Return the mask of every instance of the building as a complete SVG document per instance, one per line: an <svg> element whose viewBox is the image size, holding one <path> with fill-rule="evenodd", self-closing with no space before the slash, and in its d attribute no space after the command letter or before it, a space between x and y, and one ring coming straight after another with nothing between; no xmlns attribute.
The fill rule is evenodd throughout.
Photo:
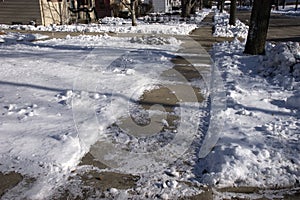
<svg viewBox="0 0 300 200"><path fill-rule="evenodd" d="M56 24L85 23L96 21L100 18L111 16L128 17L129 15L128 9L118 0L25 0L0 0L0 24L30 24L45 25ZM144 6L141 12L149 12L164 13L172 11L173 6L179 4L179 0L142 0L143 6ZM149 5L153 5L153 9L148 9Z"/></svg>
<svg viewBox="0 0 300 200"><path fill-rule="evenodd" d="M41 5L41 1L39 0L29 0L25 1L19 0L1 0L0 3L0 23L11 24L19 23L23 24L27 24L31 22L31 21L35 21L40 24L43 24L42 18Z"/></svg>
<svg viewBox="0 0 300 200"><path fill-rule="evenodd" d="M153 9L155 10L152 10L156 13L163 13L170 12L172 9L172 5L171 0L152 0Z"/></svg>
<svg viewBox="0 0 300 200"><path fill-rule="evenodd" d="M72 23L75 21L83 22L86 21L97 20L98 17L111 16L111 12L110 5L112 0L25 0L0 0L0 23L5 24L36 24L40 25L59 24L65 24Z"/></svg>

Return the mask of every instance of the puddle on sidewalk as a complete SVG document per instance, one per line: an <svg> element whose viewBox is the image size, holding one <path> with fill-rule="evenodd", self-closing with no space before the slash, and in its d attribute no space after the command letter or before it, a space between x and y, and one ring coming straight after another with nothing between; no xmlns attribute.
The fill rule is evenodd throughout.
<svg viewBox="0 0 300 200"><path fill-rule="evenodd" d="M133 105L128 116L120 119L109 128L113 131L127 133L122 136L130 135L142 140L146 138L158 143L156 136L160 134L166 135L170 138L169 133L176 134L176 130L180 120L180 109L176 110L179 106L184 106L183 103L201 103L205 99L200 88L190 85L195 80L202 80L201 71L181 56L176 56L171 61L175 64L173 68L162 73L161 76L162 80L168 80L168 84L164 84L156 85L153 89L144 91L137 102ZM91 165L100 169L105 169L123 167L122 163L128 163L127 157L130 156L130 152L135 146L128 146L117 143L112 136L111 141L98 141L90 148L90 152L81 160L81 165ZM134 175L111 172L98 172L94 170L90 170L79 176L85 185L91 186L103 191L113 188L120 189L125 189L134 188L136 183L140 178ZM205 195L210 196L212 192L208 191ZM148 151L148 146L142 146ZM151 146L150 150L154 149L151 142ZM199 58L195 56L193 59ZM101 160L106 163L101 163ZM174 80L174 82L169 82Z"/></svg>
<svg viewBox="0 0 300 200"><path fill-rule="evenodd" d="M176 84L172 85L160 85L149 91L145 91L143 95L139 99L138 103L141 108L146 111L152 111L157 112L157 114L153 114L150 119L149 116L146 124L140 124L133 115L120 119L117 125L123 130L137 137L144 137L151 136L166 130L171 130L173 131L177 129L177 125L180 120L180 114L175 114L175 108L181 106L180 103L189 102L202 102L204 99L199 88L184 84Z"/></svg>
<svg viewBox="0 0 300 200"><path fill-rule="evenodd" d="M80 164L78 165L91 165L100 169L104 169L108 168L108 166L101 162L95 159L89 151L81 160Z"/></svg>
<svg viewBox="0 0 300 200"><path fill-rule="evenodd" d="M82 193L83 197L82 200L87 198L96 191L106 192L112 189L112 188L120 190L125 190L130 189L135 187L137 182L141 178L135 175L108 171L104 172L100 172L96 170L97 169L109 169L109 167L96 159L89 151L82 159L79 166L88 165L95 167L95 169L88 170L84 172L79 172L78 175L76 171L72 172L77 174L68 180L75 183L72 184L81 184L77 186L82 187ZM65 195L69 195L70 191L66 191ZM64 193L60 198L60 199L64 197ZM80 182L76 183L79 178ZM67 200L67 196L66 197Z"/></svg>
<svg viewBox="0 0 300 200"><path fill-rule="evenodd" d="M148 110L154 105L159 104L157 105L162 105L166 111L167 112L173 112L175 108L180 106L180 103L189 102L202 102L204 99L200 89L196 87L184 84L167 84L165 85L161 85L154 89L149 91L145 91L143 95L141 97L139 101L139 103L144 109Z"/></svg>
<svg viewBox="0 0 300 200"><path fill-rule="evenodd" d="M82 180L84 185L99 189L101 192L106 191L112 188L118 189L122 189L126 190L127 189L133 188L136 186L136 182L141 178L139 176L135 176L130 174L125 174L113 172L106 172L88 171L88 172L80 176Z"/></svg>
<svg viewBox="0 0 300 200"><path fill-rule="evenodd" d="M191 82L194 80L201 80L203 79L200 73L204 68L200 66L198 67L193 66L191 63L181 56L177 56L173 58L172 57L171 62L175 64L173 68L165 71L161 74L161 78L166 79L170 81L174 81L186 83ZM194 58L195 59L199 62L199 57ZM203 64L206 65L207 67L207 64Z"/></svg>
<svg viewBox="0 0 300 200"><path fill-rule="evenodd" d="M4 173L0 172L0 197L8 190L14 187L20 183L23 179L23 176L20 174L16 172L11 172L7 174L2 174Z"/></svg>

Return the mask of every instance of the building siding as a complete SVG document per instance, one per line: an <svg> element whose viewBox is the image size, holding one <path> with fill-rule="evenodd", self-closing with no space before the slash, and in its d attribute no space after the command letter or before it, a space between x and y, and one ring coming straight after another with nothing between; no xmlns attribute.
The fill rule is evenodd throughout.
<svg viewBox="0 0 300 200"><path fill-rule="evenodd" d="M0 3L0 23L5 24L20 23L25 24L29 24L29 22L35 20L38 24L42 24L41 11L39 0L1 0Z"/></svg>
<svg viewBox="0 0 300 200"><path fill-rule="evenodd" d="M46 0L41 0L41 10L40 12L42 17L43 25L58 24L65 24L69 22L70 18L70 13L68 9L69 5L66 0L60 2L56 1L49 2Z"/></svg>
<svg viewBox="0 0 300 200"><path fill-rule="evenodd" d="M155 12L161 13L168 12L170 11L171 7L170 2L169 4L169 0L152 0L154 11Z"/></svg>

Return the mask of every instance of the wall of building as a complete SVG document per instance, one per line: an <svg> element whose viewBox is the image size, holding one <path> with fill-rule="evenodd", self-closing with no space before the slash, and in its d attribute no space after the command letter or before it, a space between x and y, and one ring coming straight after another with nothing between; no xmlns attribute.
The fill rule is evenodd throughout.
<svg viewBox="0 0 300 200"><path fill-rule="evenodd" d="M170 2L172 1L168 0L152 0L152 4L153 4L154 12L156 12L163 13L168 12L170 11L172 6ZM151 0L148 0L150 1L151 1Z"/></svg>
<svg viewBox="0 0 300 200"><path fill-rule="evenodd" d="M95 0L95 6L98 17L101 18L108 16L111 16L112 12L111 8L111 4L113 4L113 1L111 0Z"/></svg>
<svg viewBox="0 0 300 200"><path fill-rule="evenodd" d="M40 9L40 5L39 0L0 0L0 23L5 24L19 23L24 24L28 24L33 20L37 22L38 24L42 24L42 21Z"/></svg>
<svg viewBox="0 0 300 200"><path fill-rule="evenodd" d="M65 24L69 23L70 17L70 12L68 9L69 5L69 1L68 3L67 0L58 1L56 0L49 1L45 0L40 0L41 4L41 13L43 24L43 25L56 24Z"/></svg>
<svg viewBox="0 0 300 200"><path fill-rule="evenodd" d="M152 0L154 11L155 12L166 12L166 5L165 1L167 0Z"/></svg>

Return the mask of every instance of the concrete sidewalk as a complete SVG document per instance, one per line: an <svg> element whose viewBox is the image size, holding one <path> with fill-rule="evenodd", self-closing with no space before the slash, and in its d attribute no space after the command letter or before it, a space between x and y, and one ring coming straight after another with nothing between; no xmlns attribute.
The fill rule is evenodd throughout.
<svg viewBox="0 0 300 200"><path fill-rule="evenodd" d="M160 86L150 91L144 91L140 98L138 103L145 111L150 110L153 105L160 105L161 116L156 116L161 120L153 120L152 126L147 128L149 132L149 136L154 133L158 133L167 129L175 132L177 128L176 124L180 120L180 116L174 114L174 109L180 105L180 103L189 102L200 103L207 100L208 94L205 94L208 90L199 86L190 84L194 81L202 82L202 87L205 86L210 78L211 72L212 61L208 52L214 42L218 42L225 39L212 37L212 14L209 14L204 20L200 28L196 30L189 36L172 36L182 41L182 47L177 53L178 55L171 60L174 65L171 69L164 71L159 78L167 83ZM105 164L101 162L105 156L105 151L100 153L98 149L111 148L107 145L97 141L91 148L90 152L85 155L82 159L79 167L84 165L93 170L89 170L83 173L79 173L71 178L75 182L80 180L82 186L78 185L75 187L90 188L91 191L85 191L83 199L87 198L97 190L101 192L105 192L111 188L122 189L134 189L140 177L135 175L118 173L114 172ZM148 135L141 135L139 126L133 125L131 116L128 118L120 119L120 123L115 125L133 135L138 137ZM1 186L2 194L7 190L13 187L17 184L22 181L22 178L16 179L20 175L16 174L10 174L6 175L2 174L2 178L12 183ZM192 198L198 199L212 199L212 190L204 189L207 191ZM64 38L68 33L62 33L42 32L42 34L47 34L51 38ZM56 195L55 199L61 199L72 198L64 188L62 193ZM145 34L117 34L116 37L141 37ZM169 127L162 126L161 121L165 117ZM107 172L98 173L96 169L107 169ZM81 33L70 33L75 36ZM163 34L162 37L168 37ZM201 45L204 45L204 49Z"/></svg>

